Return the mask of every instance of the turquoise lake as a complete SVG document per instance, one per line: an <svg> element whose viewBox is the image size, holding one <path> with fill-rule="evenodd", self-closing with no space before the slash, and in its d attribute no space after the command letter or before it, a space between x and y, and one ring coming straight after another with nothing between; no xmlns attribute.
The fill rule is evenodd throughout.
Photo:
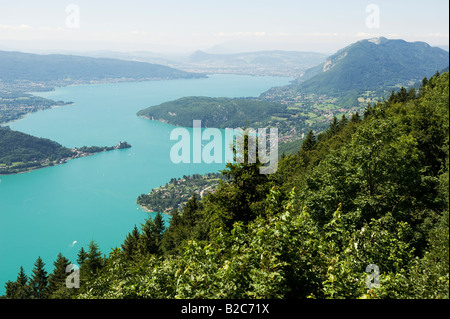
<svg viewBox="0 0 450 319"><path fill-rule="evenodd" d="M257 96L269 88L288 84L291 78L279 77L261 77L230 75L212 75L206 79L139 82L76 86L59 88L54 91L35 94L52 100L72 101L74 104L30 114L21 120L8 124L12 129L37 136L51 139L67 147L94 146L114 146L120 141L127 141L133 148L100 153L90 157L71 160L65 164L16 175L0 176L0 295L4 294L6 281L15 280L21 264L29 277L38 255L45 261L47 273L51 273L56 256L60 252L75 264L78 251L92 240L99 244L103 254L108 255L112 248L120 246L127 233L153 215L142 210L135 202L138 196L164 184L171 179L198 173L216 172L224 168L226 164L173 164L170 159L170 149L176 142L169 139L173 126L136 117L136 112L147 107L186 96L235 97Z"/></svg>

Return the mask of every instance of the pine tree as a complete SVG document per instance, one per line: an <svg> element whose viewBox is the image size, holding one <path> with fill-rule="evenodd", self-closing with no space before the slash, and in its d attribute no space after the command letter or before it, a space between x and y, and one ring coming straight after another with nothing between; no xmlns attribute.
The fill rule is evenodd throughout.
<svg viewBox="0 0 450 319"><path fill-rule="evenodd" d="M244 145L238 147L232 146L233 151L236 152L235 158L243 158L243 163L226 163L226 169L221 171L223 175L229 179L229 182L221 184L217 192L208 196L208 201L214 205L222 207L219 211L209 212L212 214L208 217L215 225L212 227L223 227L229 230L235 221L242 221L246 223L265 213L264 203L270 188L265 186L269 181L268 174L261 174L260 170L263 165L258 156L258 138L255 142L257 148L252 156L253 150L249 150L250 141L249 136L243 135ZM256 160L252 157L256 154ZM254 162L248 160L250 157Z"/></svg>
<svg viewBox="0 0 450 319"><path fill-rule="evenodd" d="M134 258L132 257L138 252L140 235L139 231L136 225L135 224L133 231L127 235L125 239L123 244L121 245L122 249L123 252L126 258L130 260Z"/></svg>
<svg viewBox="0 0 450 319"><path fill-rule="evenodd" d="M143 255L150 254L156 254L158 255L162 253L161 247L162 239L165 228L161 213L158 212L153 220L149 218L143 226L142 229L143 230L140 241L140 250Z"/></svg>
<svg viewBox="0 0 450 319"><path fill-rule="evenodd" d="M416 90L414 87L411 87L408 91L407 95L407 99L410 100L412 100L416 98L417 97Z"/></svg>
<svg viewBox="0 0 450 319"><path fill-rule="evenodd" d="M162 241L162 249L165 254L172 254L176 252L176 249L180 240L180 234L183 227L182 223L181 216L178 212L178 209L174 209L171 213L171 219L170 224L164 234Z"/></svg>
<svg viewBox="0 0 450 319"><path fill-rule="evenodd" d="M158 236L158 240L161 241L163 234L166 228L165 227L164 222L162 216L162 214L158 212L155 217L154 220L155 229L154 230L155 232Z"/></svg>
<svg viewBox="0 0 450 319"><path fill-rule="evenodd" d="M141 254L145 256L145 255L155 253L156 249L155 241L153 235L152 229L153 224L153 220L149 217L144 224L142 226L142 235L140 236L139 245L139 250Z"/></svg>
<svg viewBox="0 0 450 319"><path fill-rule="evenodd" d="M164 223L162 216L162 214L158 212L154 218L153 220L152 231L157 249L158 250L154 253L160 254L161 252L161 247L163 235L166 229Z"/></svg>
<svg viewBox="0 0 450 319"><path fill-rule="evenodd" d="M77 258L77 263L79 267L79 277L80 285L81 287L85 286L85 283L88 278L88 254L85 249L81 247L78 253Z"/></svg>
<svg viewBox="0 0 450 319"><path fill-rule="evenodd" d="M32 277L30 283L29 282L32 292L32 296L36 299L44 299L47 297L48 281L48 277L47 272L44 268L45 264L42 260L40 256L39 256L34 265Z"/></svg>
<svg viewBox="0 0 450 319"><path fill-rule="evenodd" d="M339 122L338 127L338 131L340 131L347 125L348 121L347 117L343 114L340 121Z"/></svg>
<svg viewBox="0 0 450 319"><path fill-rule="evenodd" d="M198 219L198 211L200 207L200 204L196 194L194 193L188 201L185 206L183 210L182 217L183 224L188 227L193 228L195 225Z"/></svg>
<svg viewBox="0 0 450 319"><path fill-rule="evenodd" d="M54 293L58 291L60 289L65 287L65 283L68 273L66 273L66 269L69 264L70 264L69 260L60 253L59 253L55 262L54 263L54 268L53 272L49 275L48 282L49 282L48 289L49 296Z"/></svg>
<svg viewBox="0 0 450 319"><path fill-rule="evenodd" d="M311 158L311 151L316 148L317 143L318 144L319 140L314 134L312 130L310 130L303 141L300 149L297 155L299 158L301 163L306 166L310 164ZM319 135L322 136L323 138L323 135Z"/></svg>
<svg viewBox="0 0 450 319"><path fill-rule="evenodd" d="M87 258L85 261L86 265L86 269L90 274L94 274L101 270L103 266L103 259L101 255L101 251L99 250L99 246L92 240L89 244L89 250L87 254Z"/></svg>
<svg viewBox="0 0 450 319"><path fill-rule="evenodd" d="M396 102L398 102L403 103L407 101L407 98L408 96L406 88L402 87L401 87L400 91L397 93L397 97Z"/></svg>
<svg viewBox="0 0 450 319"><path fill-rule="evenodd" d="M394 90L392 90L390 95L387 101L389 103L395 103L396 101L396 94Z"/></svg>
<svg viewBox="0 0 450 319"><path fill-rule="evenodd" d="M334 135L338 132L339 128L338 126L339 122L336 117L337 116L334 116L329 128L327 132L328 137L330 137Z"/></svg>
<svg viewBox="0 0 450 319"><path fill-rule="evenodd" d="M308 151L312 150L316 146L317 142L316 138L312 130L309 130L303 142L302 143L301 150L306 151Z"/></svg>
<svg viewBox="0 0 450 319"><path fill-rule="evenodd" d="M28 279L28 277L25 273L25 272L22 265L20 268L20 269L16 282L22 286L25 287L25 284L26 286Z"/></svg>
<svg viewBox="0 0 450 319"><path fill-rule="evenodd" d="M83 265L87 258L87 253L84 249L82 246L78 254L77 262L80 267L83 266Z"/></svg>
<svg viewBox="0 0 450 319"><path fill-rule="evenodd" d="M357 123L361 121L359 120L361 120L358 112L354 112L356 113L353 113L350 119L351 124L352 123Z"/></svg>
<svg viewBox="0 0 450 319"><path fill-rule="evenodd" d="M8 299L27 299L31 298L31 292L30 288L27 284L28 280L28 276L26 275L24 270L22 266L21 265L19 273L15 282L9 281L5 284L6 290L5 297Z"/></svg>
<svg viewBox="0 0 450 319"><path fill-rule="evenodd" d="M368 103L365 109L363 114L363 118L365 119L372 115L374 110L374 106L369 103ZM391 93L391 95L388 100L389 101L390 101L392 96L393 96L394 92L393 90Z"/></svg>

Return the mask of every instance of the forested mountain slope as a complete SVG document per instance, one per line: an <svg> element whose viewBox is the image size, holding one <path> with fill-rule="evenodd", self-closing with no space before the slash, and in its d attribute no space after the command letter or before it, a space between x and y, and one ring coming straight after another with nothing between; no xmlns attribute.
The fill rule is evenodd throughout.
<svg viewBox="0 0 450 319"><path fill-rule="evenodd" d="M369 97L380 100L388 96L392 90L399 90L402 86L407 87L415 86L425 77L447 68L449 63L449 53L441 48L433 47L423 42L409 42L399 39L388 39L382 37L378 38L361 40L344 48L327 58L325 62L315 67L306 70L304 75L295 83L282 87L272 88L262 94L261 98L276 102L283 101L295 101L310 100L315 101L321 98L337 98L336 104L340 107L353 107L358 106Z"/></svg>
<svg viewBox="0 0 450 319"><path fill-rule="evenodd" d="M0 51L0 80L7 81L35 81L39 82L52 81L88 81L132 79L138 80L155 79L190 78L204 77L204 75L182 71L161 65L147 63L105 58L96 58L58 54L44 55L7 51Z"/></svg>
<svg viewBox="0 0 450 319"><path fill-rule="evenodd" d="M383 37L359 41L339 51L330 57L322 64L308 72L309 79L300 84L299 90L310 92L336 92L354 90L374 90L383 87L394 87L400 85L406 86L420 80L425 76L444 69L449 63L449 53L442 49L431 46L423 42L407 42L403 40L390 40Z"/></svg>

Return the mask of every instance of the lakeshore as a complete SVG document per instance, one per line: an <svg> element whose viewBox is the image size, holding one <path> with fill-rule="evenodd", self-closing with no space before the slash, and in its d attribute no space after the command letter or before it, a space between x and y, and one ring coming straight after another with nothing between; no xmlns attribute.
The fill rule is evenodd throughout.
<svg viewBox="0 0 450 319"><path fill-rule="evenodd" d="M31 162L18 162L11 164L13 165L0 164L0 176L19 174L25 173L40 169L47 168L52 166L64 164L71 160L84 157L91 156L98 153L121 149L132 148L127 142L119 142L116 146L110 147L88 147L74 148L70 149L73 155L56 160L47 159L40 161L35 160Z"/></svg>
<svg viewBox="0 0 450 319"><path fill-rule="evenodd" d="M173 144L169 138L174 126L155 121L150 121L137 117L136 113L144 107L158 104L185 96L226 96L231 97L256 96L271 87L287 84L286 78L213 75L206 79L193 80L160 81L86 85L58 88L54 91L35 93L52 100L72 101L76 104L72 107L61 107L33 113L9 125L11 129L38 137L49 139L70 148L85 145L115 145L121 140L131 144L132 148L117 151L103 152L69 161L63 165L56 165L22 174L1 176L0 193L0 294L4 293L4 282L16 279L18 267L23 265L25 272L29 274L38 255L43 259L49 272L53 269L53 262L59 251L75 264L80 247L86 247L92 239L98 243L102 253L107 254L115 247L120 247L127 233L157 214L143 210L135 201L138 196L167 183L172 178L215 172L225 168L225 164L173 164L170 159L170 150ZM170 218L169 214L162 214L166 223Z"/></svg>

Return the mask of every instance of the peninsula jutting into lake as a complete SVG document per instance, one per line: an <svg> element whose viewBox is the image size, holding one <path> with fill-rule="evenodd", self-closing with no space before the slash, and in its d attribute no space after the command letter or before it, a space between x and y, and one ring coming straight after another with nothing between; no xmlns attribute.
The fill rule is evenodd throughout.
<svg viewBox="0 0 450 319"><path fill-rule="evenodd" d="M97 153L128 148L132 147L126 142L120 141L116 146L106 147L91 146L91 147L84 146L82 147L68 148L48 139L39 138L13 130L8 127L0 127L0 175L13 174L28 172L32 170L38 169L66 163L72 159L90 156Z"/></svg>

